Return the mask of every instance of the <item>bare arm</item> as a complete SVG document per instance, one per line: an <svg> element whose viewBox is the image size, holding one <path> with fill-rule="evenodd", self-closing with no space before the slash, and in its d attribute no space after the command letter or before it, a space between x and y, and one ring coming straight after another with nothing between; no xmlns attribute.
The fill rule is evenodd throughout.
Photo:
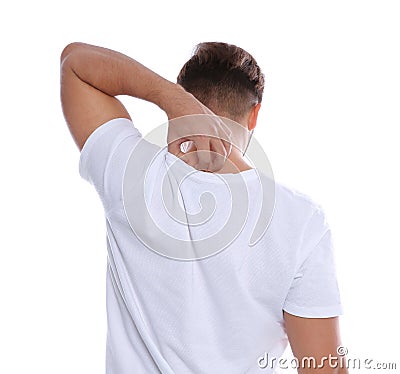
<svg viewBox="0 0 400 374"><path fill-rule="evenodd" d="M328 318L304 318L292 315L284 311L284 317L286 330L293 353L298 360L300 367L298 371L299 374L347 374L348 372L343 361L342 366L340 361L344 359L338 354L337 349L341 344L338 317ZM313 364L308 358L313 357L317 365L322 363L323 367L319 368L313 367ZM337 360L333 359L330 365L329 358L330 356L334 358L337 357ZM303 359L306 365L301 365ZM308 362L311 362L309 369Z"/></svg>
<svg viewBox="0 0 400 374"><path fill-rule="evenodd" d="M73 43L66 46L61 55L61 99L63 112L71 133L80 151L86 140L95 129L104 123L114 118L131 118L124 105L114 96L127 95L154 103L166 112L169 119L192 114L213 114L210 110L200 103L194 96L187 92L180 86L165 79L133 59L121 53L109 49L82 43ZM214 146L223 156L227 158L229 147L223 147L223 143L196 138L194 141L198 143L201 148L208 147L209 143L214 142ZM177 155L180 153L179 142L168 149ZM223 165L213 165L218 169Z"/></svg>

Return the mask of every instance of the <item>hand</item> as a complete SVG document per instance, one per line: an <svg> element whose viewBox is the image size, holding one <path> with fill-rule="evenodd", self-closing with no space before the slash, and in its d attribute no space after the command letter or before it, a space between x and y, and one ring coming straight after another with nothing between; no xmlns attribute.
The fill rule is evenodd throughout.
<svg viewBox="0 0 400 374"><path fill-rule="evenodd" d="M198 170L213 172L220 170L224 165L232 150L231 131L224 121L205 106L192 95L184 90L181 86L176 85L174 96L170 104L165 108L169 121L167 141L168 141L168 151Z"/></svg>

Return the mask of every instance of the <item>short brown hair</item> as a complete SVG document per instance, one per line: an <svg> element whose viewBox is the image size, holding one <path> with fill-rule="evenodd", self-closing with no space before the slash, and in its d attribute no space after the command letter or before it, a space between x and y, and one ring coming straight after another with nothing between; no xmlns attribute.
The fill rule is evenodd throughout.
<svg viewBox="0 0 400 374"><path fill-rule="evenodd" d="M245 114L250 110L252 106L262 101L264 86L264 76L255 59L247 52L241 48L234 45L220 42L205 42L197 45L194 50L192 57L184 64L177 78L177 83L181 85L185 90L191 93L201 102L208 107L215 113L219 115L228 117L234 120L242 119Z"/></svg>

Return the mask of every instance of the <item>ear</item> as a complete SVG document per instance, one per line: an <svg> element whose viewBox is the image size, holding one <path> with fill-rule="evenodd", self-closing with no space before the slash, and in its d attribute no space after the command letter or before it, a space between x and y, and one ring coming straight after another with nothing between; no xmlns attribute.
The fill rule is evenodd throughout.
<svg viewBox="0 0 400 374"><path fill-rule="evenodd" d="M249 131L251 131L255 129L257 123L258 113L260 109L261 105L261 103L258 103L251 108L248 119L248 127Z"/></svg>

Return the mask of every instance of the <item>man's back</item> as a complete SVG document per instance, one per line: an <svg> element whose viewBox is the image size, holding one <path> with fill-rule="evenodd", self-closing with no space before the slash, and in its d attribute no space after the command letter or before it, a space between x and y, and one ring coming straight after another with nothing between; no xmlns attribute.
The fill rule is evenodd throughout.
<svg viewBox="0 0 400 374"><path fill-rule="evenodd" d="M172 373L199 373L258 372L257 359L266 352L272 357L280 357L288 341L283 325L282 309L310 316L333 315L341 311L335 278L324 279L309 292L310 283L325 271L331 271L329 232L321 210L306 197L292 192L277 183L275 190L275 208L272 220L263 237L253 246L249 246L249 241L260 211L262 193L258 173L254 169L227 176L196 171L173 155L142 139L132 122L126 119L116 119L99 127L88 139L81 153L80 174L95 185L104 205L107 222L108 267L107 272L107 307L109 332L107 338L107 373L155 372ZM191 243L217 235L223 229L227 246L213 255L189 259L168 257L168 244L163 235ZM176 199L189 216L201 212L200 197L206 193L211 194L214 208L209 219L194 224L172 216L164 202L169 198ZM244 185L247 190L247 214L240 232L231 232L225 228L230 217L238 214L239 207L231 204L230 190L237 184ZM323 256L326 264L316 273L307 274L308 270L321 263ZM142 164L147 154L152 161L148 168L135 167ZM171 184L173 179L180 180L186 175L176 189L164 187ZM126 180L130 168L137 171L135 179ZM190 255L202 253L202 246L197 253L195 245ZM139 144L141 157L134 157ZM145 199L143 199L140 186L145 186ZM148 215L142 210L145 205ZM177 196L166 196L174 192Z"/></svg>

